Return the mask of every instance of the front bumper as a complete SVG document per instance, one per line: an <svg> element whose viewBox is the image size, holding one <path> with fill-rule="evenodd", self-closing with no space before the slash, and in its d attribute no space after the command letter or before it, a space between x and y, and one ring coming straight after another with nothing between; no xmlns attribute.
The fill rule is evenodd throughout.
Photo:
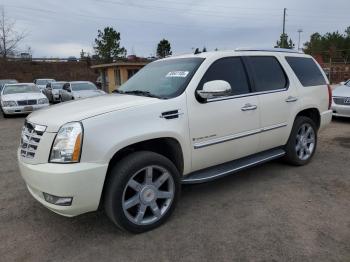
<svg viewBox="0 0 350 262"><path fill-rule="evenodd" d="M22 162L18 151L18 160L20 172L27 186L29 191L35 199L49 209L61 215L70 217L79 215L88 212L97 210L100 200L104 182L108 166L108 164L87 163L65 164L54 164L50 163L33 165ZM45 201L43 192L56 196L73 198L71 206L62 206L49 203Z"/></svg>
<svg viewBox="0 0 350 262"><path fill-rule="evenodd" d="M346 117L350 117L350 105L340 105L333 103L332 106L333 116Z"/></svg>
<svg viewBox="0 0 350 262"><path fill-rule="evenodd" d="M49 104L43 104L39 105L23 106L6 107L3 107L2 109L4 113L9 115L16 114L23 114L30 113L37 110L44 108L49 106Z"/></svg>

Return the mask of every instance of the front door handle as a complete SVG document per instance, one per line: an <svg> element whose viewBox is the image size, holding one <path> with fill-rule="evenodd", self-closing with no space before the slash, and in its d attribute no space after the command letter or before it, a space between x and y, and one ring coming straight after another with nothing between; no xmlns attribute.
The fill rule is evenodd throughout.
<svg viewBox="0 0 350 262"><path fill-rule="evenodd" d="M241 109L242 111L246 111L255 110L257 109L257 106L255 105L253 105L249 103L247 104L245 104Z"/></svg>
<svg viewBox="0 0 350 262"><path fill-rule="evenodd" d="M291 102L295 102L299 99L296 97L290 96L284 101L288 103Z"/></svg>

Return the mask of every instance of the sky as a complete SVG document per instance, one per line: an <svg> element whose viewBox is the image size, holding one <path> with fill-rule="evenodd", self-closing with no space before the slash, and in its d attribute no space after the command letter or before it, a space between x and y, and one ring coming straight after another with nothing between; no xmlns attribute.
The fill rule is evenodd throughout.
<svg viewBox="0 0 350 262"><path fill-rule="evenodd" d="M125 47L128 53L146 57L155 55L158 42L164 38L169 40L174 54L183 54L192 52L197 47L201 49L205 46L209 51L216 48L220 50L244 47L256 47L269 48L274 46L282 31L283 8L287 8L286 32L298 46L298 29L302 29L301 38L301 43L307 41L312 33L316 32L323 33L336 31L343 32L350 23L350 0L344 0L264 0L247 0L241 1L225 0L95 0L0 0L0 6L4 7L7 18L15 22L16 30L25 32L27 36L21 44L20 49L24 50L30 47L33 53L33 57L56 57L65 58L69 56L79 57L81 49L93 54L93 45L98 31L109 25L121 33L121 45Z"/></svg>

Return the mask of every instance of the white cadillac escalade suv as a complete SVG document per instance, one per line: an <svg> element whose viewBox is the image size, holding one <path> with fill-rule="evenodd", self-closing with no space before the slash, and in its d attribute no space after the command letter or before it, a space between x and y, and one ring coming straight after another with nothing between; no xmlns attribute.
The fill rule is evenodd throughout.
<svg viewBox="0 0 350 262"><path fill-rule="evenodd" d="M331 92L327 79L322 70L312 57L289 50L242 50L222 51L172 57L150 63L123 85L113 94L60 104L31 114L25 120L18 155L20 171L32 196L49 209L64 216L73 216L103 208L110 219L120 228L135 233L143 232L161 225L171 214L179 197L182 184L207 182L264 162L282 157L292 165L305 165L311 160L316 150L318 131L331 121Z"/></svg>

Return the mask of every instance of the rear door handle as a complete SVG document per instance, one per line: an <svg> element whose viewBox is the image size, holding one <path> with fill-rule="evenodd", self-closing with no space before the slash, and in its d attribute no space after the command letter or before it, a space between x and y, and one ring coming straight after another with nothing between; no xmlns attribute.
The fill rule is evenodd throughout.
<svg viewBox="0 0 350 262"><path fill-rule="evenodd" d="M288 103L291 102L295 102L299 99L296 97L290 96L284 101Z"/></svg>
<svg viewBox="0 0 350 262"><path fill-rule="evenodd" d="M256 105L248 104L250 103L246 104L241 108L242 111L246 111L255 110L257 109L257 106Z"/></svg>

